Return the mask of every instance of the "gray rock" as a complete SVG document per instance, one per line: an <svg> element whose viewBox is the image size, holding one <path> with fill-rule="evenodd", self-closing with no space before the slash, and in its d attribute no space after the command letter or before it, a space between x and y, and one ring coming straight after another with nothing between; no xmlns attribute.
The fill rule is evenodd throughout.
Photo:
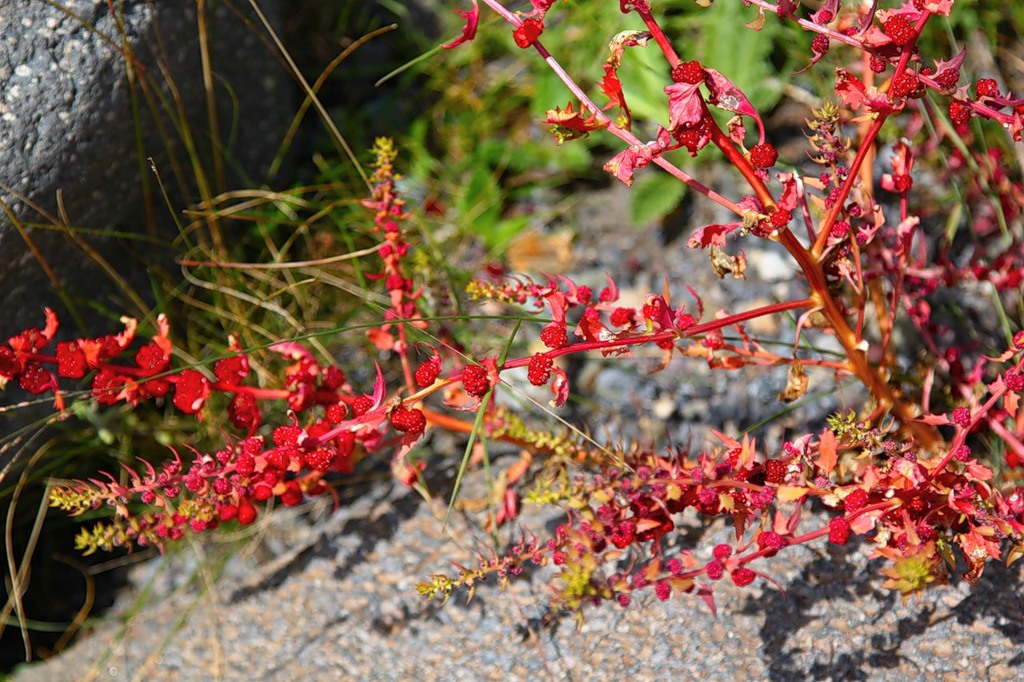
<svg viewBox="0 0 1024 682"><path fill-rule="evenodd" d="M67 311L56 289L59 285L75 308L109 307L113 317L128 311L117 286L74 241L50 228L61 221L60 204L69 223L131 284L147 292L146 261L167 262L171 251L166 246L174 235L173 218L158 191L145 158L154 158L177 211L196 199L196 184L181 133L185 121L214 193L220 190L212 172L214 152L208 117L195 1L173 0L154 3L113 3L123 14L111 17L106 0L68 0L52 4L36 0L4 0L0 8L0 198L5 203L0 215L0 307L0 339L42 321L42 306L49 305L60 313ZM226 187L260 178L276 150L288 107L283 90L285 73L261 39L262 31L245 3L236 3L245 20L222 3L209 3L207 22ZM280 12L277 0L261 0L260 5L273 22ZM106 322L93 333L110 331ZM133 238L114 239L120 231Z"/></svg>
<svg viewBox="0 0 1024 682"><path fill-rule="evenodd" d="M450 559L475 566L477 549L487 550L488 538L457 512L442 533L445 496L428 505L415 493L386 482L372 484L342 509L313 523L288 510L270 515L243 550L236 549L216 581L222 548L193 546L136 569L133 593L123 595L113 615L96 622L91 634L57 658L18 670L13 679L24 682L72 679L223 680L602 680L606 679L803 680L848 680L1020 679L1024 605L1019 567L990 566L977 586L958 581L928 591L906 603L881 586L880 563L867 560L867 545L833 546L820 539L754 563L779 585L760 580L742 589L725 579L714 584L718 618L694 595L677 594L664 603L645 593L626 609L611 605L589 610L579 630L572 617L547 611L551 565L522 575L502 594L490 580L481 584L470 603L462 593L443 606L420 598L414 585L436 571L451 574ZM697 561L707 561L716 542L736 542L733 528L719 521L703 525L686 513L667 550L697 542ZM526 507L522 525L543 539L565 515ZM824 517L814 513L804 516L807 529L821 526ZM282 549L269 553L267 538L276 538ZM519 529L504 530L501 539L518 538Z"/></svg>

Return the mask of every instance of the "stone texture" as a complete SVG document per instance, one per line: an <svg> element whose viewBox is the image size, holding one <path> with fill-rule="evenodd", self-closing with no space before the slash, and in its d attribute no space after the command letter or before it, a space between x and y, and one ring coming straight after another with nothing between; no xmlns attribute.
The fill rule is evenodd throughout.
<svg viewBox="0 0 1024 682"><path fill-rule="evenodd" d="M10 213L0 211L0 307L0 338L42 321L42 305L64 311L53 278L80 311L90 305L109 308L114 319L128 308L117 287L76 243L49 228L65 219L86 237L98 232L106 237L87 239L96 251L143 293L149 289L145 261L169 264L168 242L174 236L172 216L155 187L145 158L153 158L178 211L194 198L196 186L182 140L180 123L187 120L198 154L210 170L212 154L197 26L197 3L190 0L114 3L124 14L112 18L106 0L68 0L52 4L35 0L4 0L0 8L0 196ZM276 148L288 107L283 92L284 72L260 37L223 3L207 3L207 10L219 125L226 155L227 183L259 181ZM279 11L276 0L260 2L265 12L275 20ZM115 240L110 236L122 231L137 239ZM232 119L242 112L236 133L231 138ZM133 115L132 92L139 113L137 126ZM144 198L143 179L150 183L150 195ZM182 164L177 176L172 164Z"/></svg>
<svg viewBox="0 0 1024 682"><path fill-rule="evenodd" d="M372 484L337 513L313 522L300 513L279 510L242 549L192 548L135 569L135 589L121 597L119 608L96 625L94 633L54 660L21 669L13 679L22 682L62 679L231 680L488 680L695 679L718 680L852 680L1019 679L1024 672L1024 603L1019 570L990 566L977 587L961 583L932 590L905 603L885 590L863 547L803 546L754 565L777 580L783 592L763 581L738 589L727 579L716 583L717 618L694 596L680 594L663 603L648 595L625 609L610 605L588 612L580 628L572 618L545 610L548 567L521 577L504 594L485 582L468 604L460 594L443 606L420 598L414 584L431 573L450 571L449 561L475 562L473 549L487 549L487 537L457 513L443 533L444 498L431 505L390 481ZM703 527L684 514L677 542L697 542L704 561L715 542L727 540L733 530L718 522ZM522 523L542 536L559 514L528 509ZM222 576L216 574L217 555L232 555ZM471 473L464 494L484 489ZM140 611L134 601L144 588L150 590Z"/></svg>

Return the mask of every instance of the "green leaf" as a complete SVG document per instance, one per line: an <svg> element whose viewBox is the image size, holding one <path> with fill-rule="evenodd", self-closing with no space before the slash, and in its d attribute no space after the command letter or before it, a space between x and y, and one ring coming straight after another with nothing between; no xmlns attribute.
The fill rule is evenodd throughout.
<svg viewBox="0 0 1024 682"><path fill-rule="evenodd" d="M736 8L726 4L720 4L701 13L699 20L703 26L702 34L704 53L700 60L730 78L744 93L762 116L776 104L781 96L784 83L773 66L771 59L773 40L780 30L778 21L768 21L765 27L759 32L744 28L742 23L755 17L754 13L737 16Z"/></svg>
<svg viewBox="0 0 1024 682"><path fill-rule="evenodd" d="M676 208L685 194L686 186L676 178L663 172L653 171L639 174L632 188L632 197L630 214L632 223L637 226L645 226L661 220Z"/></svg>

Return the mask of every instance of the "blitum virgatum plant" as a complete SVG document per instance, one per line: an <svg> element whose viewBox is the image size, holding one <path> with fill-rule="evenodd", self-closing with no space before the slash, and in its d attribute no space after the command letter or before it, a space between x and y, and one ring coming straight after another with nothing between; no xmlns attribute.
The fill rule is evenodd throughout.
<svg viewBox="0 0 1024 682"><path fill-rule="evenodd" d="M494 339L492 355L466 357L441 321L431 318L419 284L408 275L410 209L397 190L394 145L381 139L367 207L380 237L376 280L390 299L385 319L369 333L372 346L397 359L393 373L376 363L372 386L354 387L342 369L290 340L269 347L284 363L279 386L257 386L250 378L250 352L229 340L227 355L209 367L174 368L167 322L161 317L151 341L136 347L134 320L117 335L52 343L58 320L49 311L44 328L25 330L0 348L0 377L36 394L52 392L62 410L60 382L90 378L93 399L103 404L169 401L186 415L223 408L236 430L216 452L179 451L169 462L91 481L63 483L52 488L51 504L75 515L107 505L114 516L78 536L84 551L134 545L157 545L226 523L251 524L268 500L290 505L331 490L363 458L389 452L395 476L416 486L426 465L413 450L433 428L516 444L524 455L502 481L494 524L515 520L522 500L561 505L568 513L552 538L530 536L451 575L437 574L420 586L424 595L446 597L494 576L502 584L531 563L557 566L554 606L573 609L610 599L627 606L637 591L652 590L661 599L692 593L712 603L715 582L727 576L740 587L767 577L768 559L794 545L862 538L882 565L886 585L906 595L945 581L952 570L976 581L989 559L1011 563L1024 554L1024 489L1017 483L1024 458L1024 335L1007 321L1021 310L1020 179L1008 171L1005 151L974 152L970 141L999 125L1019 144L1024 101L1001 91L993 79L965 80L963 54L921 54L917 41L935 20L956 11L953 0L864 3L821 2L812 11L794 0L735 2L737 13L750 11L747 41L765 21L793 22L809 34L808 68L836 62L832 93L808 113L805 152L784 169L760 115L728 76L677 51L646 0L619 2L632 25L613 32L594 100L543 46L544 33L572 25L572 7L540 0L517 12L497 0L480 1L510 25L516 45L534 51L566 83L570 99L549 110L547 122L558 145L599 132L625 143L604 168L627 186L646 166L655 165L735 215L733 222L702 226L689 237L689 247L706 250L718 275L743 278L746 259L735 244L768 239L784 246L804 283L803 296L743 311L706 314L698 291L682 304L665 291L649 293L639 308L622 304L613 278L597 291L558 274L543 278L493 275L472 282L469 296L521 310L520 334L536 334L544 350L519 357L510 338ZM496 389L515 382L508 371L525 367L529 384L550 389L552 410L562 408L573 389L559 359L584 352L628 359L632 350L652 345L664 355L663 369L676 355L724 372L747 366L788 367L787 400L804 395L807 367L825 367L840 381L859 380L871 396L861 412L838 414L771 451L720 431L704 450L596 446L573 432L540 428L495 400ZM966 195L985 205L970 232L939 239L928 233L928 206L918 203L920 168L940 154L949 162L931 174L941 182L968 168L976 181ZM649 141L637 137L618 67L637 49L657 49L665 56L665 119ZM971 346L934 310L938 292L986 285L1003 311L1002 348ZM692 509L704 517L729 517L736 540L711 547L711 561L698 561L692 547L666 548L682 512ZM719 150L745 187L721 194L677 166L678 154L700 155L709 146ZM783 313L796 317L793 346L777 354L748 334L746 322ZM894 329L913 329L927 358L915 367L902 367ZM462 32L447 49L473 41L481 9L473 0ZM832 336L844 352L840 360L810 351L819 337ZM801 513L815 502L827 519L809 528ZM975 451L986 442L998 442L1001 461ZM874 169L880 150L886 150L885 171L876 182ZM274 411L288 421L273 429L264 420ZM906 131L907 138L882 139L891 130ZM556 26L549 13L566 11ZM928 122L932 136L915 135Z"/></svg>

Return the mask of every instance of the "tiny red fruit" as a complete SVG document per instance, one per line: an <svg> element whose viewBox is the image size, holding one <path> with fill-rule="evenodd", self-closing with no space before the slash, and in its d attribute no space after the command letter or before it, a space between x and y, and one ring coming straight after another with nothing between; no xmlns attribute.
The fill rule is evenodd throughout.
<svg viewBox="0 0 1024 682"><path fill-rule="evenodd" d="M762 143L756 145L750 149L750 160L753 165L760 168L769 168L775 165L778 158L778 154L774 146L768 143Z"/></svg>
<svg viewBox="0 0 1024 682"><path fill-rule="evenodd" d="M915 33L913 23L904 15L897 14L890 17L883 23L883 31L890 39L892 43L898 46L904 46L910 43L915 37Z"/></svg>
<svg viewBox="0 0 1024 682"><path fill-rule="evenodd" d="M766 461L765 470L766 482L778 484L784 481L787 468L787 463L781 460L775 459Z"/></svg>
<svg viewBox="0 0 1024 682"><path fill-rule="evenodd" d="M566 325L564 323L552 322L544 327L541 332L540 337L541 341L549 348L554 349L558 349L563 347L567 344L568 340Z"/></svg>
<svg viewBox="0 0 1024 682"><path fill-rule="evenodd" d="M770 215L770 223L777 228L781 228L787 225L792 220L792 215L790 211L785 209L778 209Z"/></svg>
<svg viewBox="0 0 1024 682"><path fill-rule="evenodd" d="M410 409L403 406L397 406L390 414L391 423L395 430L412 435L418 435L423 433L425 429L426 423L425 415L421 410L414 408Z"/></svg>
<svg viewBox="0 0 1024 682"><path fill-rule="evenodd" d="M479 365L468 365L464 370L462 376L462 380L465 391L472 396L482 398L491 388L490 380L486 369Z"/></svg>
<svg viewBox="0 0 1024 682"><path fill-rule="evenodd" d="M844 500L844 505L847 512L854 512L864 507L868 500L868 493L864 490L859 488L852 491Z"/></svg>
<svg viewBox="0 0 1024 682"><path fill-rule="evenodd" d="M811 46L812 51L816 54L822 55L828 52L830 44L828 37L822 34L818 34L813 40Z"/></svg>
<svg viewBox="0 0 1024 682"><path fill-rule="evenodd" d="M421 364L415 372L414 377L416 384L421 388L425 388L430 386L435 382L441 371L440 363L434 360L430 360Z"/></svg>
<svg viewBox="0 0 1024 682"><path fill-rule="evenodd" d="M672 70L671 76L675 82L694 84L698 84L703 82L705 78L705 73L699 62L695 61L679 62Z"/></svg>
<svg viewBox="0 0 1024 682"><path fill-rule="evenodd" d="M525 49L536 43L544 29L543 22L533 18L524 19L520 26L514 30L513 37L518 47Z"/></svg>
<svg viewBox="0 0 1024 682"><path fill-rule="evenodd" d="M743 567L735 569L730 573L734 584L739 587L742 587L748 585L753 582L757 575L750 569Z"/></svg>
<svg viewBox="0 0 1024 682"><path fill-rule="evenodd" d="M969 409L965 407L959 407L954 409L951 416L952 421L959 426L966 429L971 423L971 414Z"/></svg>
<svg viewBox="0 0 1024 682"><path fill-rule="evenodd" d="M978 80L975 86L975 92L977 97L995 97L999 96L999 91L995 79L983 78Z"/></svg>
<svg viewBox="0 0 1024 682"><path fill-rule="evenodd" d="M966 125L972 116L972 112L969 106L958 100L954 99L950 101L949 110L950 119L955 125L959 126Z"/></svg>
<svg viewBox="0 0 1024 682"><path fill-rule="evenodd" d="M835 517L830 521L828 538L830 543L840 545L845 545L848 541L850 533L850 526L844 517Z"/></svg>
<svg viewBox="0 0 1024 682"><path fill-rule="evenodd" d="M551 357L543 353L538 353L531 357L528 366L528 379L530 383L536 386L542 386L546 384L550 378L553 361Z"/></svg>
<svg viewBox="0 0 1024 682"><path fill-rule="evenodd" d="M352 411L355 416L361 416L367 413L373 406L373 400L369 396L363 395L354 399L352 403Z"/></svg>
<svg viewBox="0 0 1024 682"><path fill-rule="evenodd" d="M920 81L917 75L910 71L904 71L893 79L888 93L895 98L911 96L915 95L921 88Z"/></svg>

